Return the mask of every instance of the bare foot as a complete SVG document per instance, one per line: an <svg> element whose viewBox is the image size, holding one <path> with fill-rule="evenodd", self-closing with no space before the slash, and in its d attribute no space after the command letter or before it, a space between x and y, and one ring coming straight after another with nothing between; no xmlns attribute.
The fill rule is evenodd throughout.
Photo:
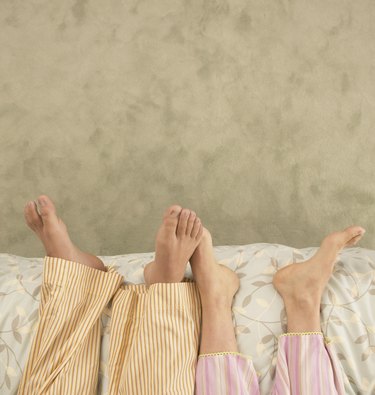
<svg viewBox="0 0 375 395"><path fill-rule="evenodd" d="M204 227L202 239L192 256L190 262L194 278L197 284L201 297L202 305L209 304L220 306L230 307L232 304L233 298L239 287L239 280L236 274L230 269L223 265L217 263L213 251L212 238L210 232Z"/></svg>
<svg viewBox="0 0 375 395"><path fill-rule="evenodd" d="M182 281L188 261L202 238L203 228L200 220L196 215L196 213L187 209L183 209L177 205L173 205L167 209L164 215L163 221L156 235L155 252L155 260L149 263L144 270L144 276L146 284L149 285L156 283L172 283Z"/></svg>
<svg viewBox="0 0 375 395"><path fill-rule="evenodd" d="M233 299L239 287L239 280L236 274L231 270L225 266L217 263L214 255L211 235L208 230L204 227L202 239L190 260L194 278L198 287L201 299L202 309L202 322L201 331L200 354L205 354L225 352L238 352L238 348L232 318L232 307Z"/></svg>
<svg viewBox="0 0 375 395"><path fill-rule="evenodd" d="M81 251L73 244L69 237L66 226L62 220L56 214L55 207L51 199L45 195L40 195L36 201L31 201L27 203L24 209L24 214L27 225L32 229L43 243L47 256L60 258L81 263L96 269L107 271L102 261L95 256ZM40 216L37 210L37 205L39 210Z"/></svg>
<svg viewBox="0 0 375 395"><path fill-rule="evenodd" d="M275 288L283 298L285 302L296 301L304 303L305 302L320 303L321 298L323 291L326 286L333 271L339 253L344 247L355 245L361 238L366 230L359 226L352 226L341 231L332 233L324 238L319 249L313 257L303 262L291 264L279 270L275 275L273 279L273 284Z"/></svg>

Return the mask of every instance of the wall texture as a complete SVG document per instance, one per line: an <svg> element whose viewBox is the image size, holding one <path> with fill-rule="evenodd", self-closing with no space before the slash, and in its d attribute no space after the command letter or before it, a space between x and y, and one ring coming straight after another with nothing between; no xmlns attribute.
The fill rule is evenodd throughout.
<svg viewBox="0 0 375 395"><path fill-rule="evenodd" d="M0 0L0 124L1 142L0 251L27 256L43 256L43 249L34 234L24 225L23 210L25 202L43 193L50 195L71 232L72 239L83 249L101 255L153 251L154 235L165 207L175 202L195 210L213 234L215 245L269 242L301 247L318 245L324 234L354 223L364 226L368 230L361 246L375 249L375 161L375 2L342 0L292 1L207 0L195 1L43 0Z"/></svg>

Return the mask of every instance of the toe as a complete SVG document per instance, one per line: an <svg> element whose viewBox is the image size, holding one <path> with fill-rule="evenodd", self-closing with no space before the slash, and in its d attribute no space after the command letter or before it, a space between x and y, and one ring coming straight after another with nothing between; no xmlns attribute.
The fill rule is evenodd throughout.
<svg viewBox="0 0 375 395"><path fill-rule="evenodd" d="M180 213L182 209L182 207L178 205L172 205L168 207L164 213L163 219L164 218L168 218L171 216L175 216L177 217Z"/></svg>
<svg viewBox="0 0 375 395"><path fill-rule="evenodd" d="M362 236L365 231L363 227L357 226L352 226L347 228L342 231L334 232L330 234L323 240L322 245L330 248L334 247L337 249L341 249L345 247L351 240L359 236Z"/></svg>
<svg viewBox="0 0 375 395"><path fill-rule="evenodd" d="M25 205L24 212L24 216L27 223L29 227L35 230L41 229L43 227L43 223L42 220L37 211L35 202L34 201L30 201Z"/></svg>
<svg viewBox="0 0 375 395"><path fill-rule="evenodd" d="M365 230L363 227L359 226L350 226L344 230L345 236L346 234L345 241L346 243L350 243L356 239L357 239L357 241L362 237L365 232Z"/></svg>
<svg viewBox="0 0 375 395"><path fill-rule="evenodd" d="M362 237L366 231L365 229L359 226L354 226L356 227L350 227L345 230L348 239L346 243L346 246L352 246L356 244Z"/></svg>
<svg viewBox="0 0 375 395"><path fill-rule="evenodd" d="M188 209L182 209L182 210L180 214L177 229L176 233L178 237L181 237L186 234L186 231L188 219L190 214L190 210Z"/></svg>
<svg viewBox="0 0 375 395"><path fill-rule="evenodd" d="M52 201L48 196L44 195L40 195L37 200L36 202L38 206L39 212L44 225L51 226L58 225L58 218L56 214L56 210L54 205Z"/></svg>
<svg viewBox="0 0 375 395"><path fill-rule="evenodd" d="M174 206L171 206L165 211L163 219L163 224L169 228L174 232L172 233L176 233L178 223L179 219L180 213L182 209L181 207L177 205L172 205Z"/></svg>
<svg viewBox="0 0 375 395"><path fill-rule="evenodd" d="M199 217L196 217L193 228L191 232L191 236L196 239L199 233L201 228L203 228L201 221Z"/></svg>
<svg viewBox="0 0 375 395"><path fill-rule="evenodd" d="M196 238L197 241L200 241L203 235L204 228L202 224L200 224L200 227L197 235Z"/></svg>
<svg viewBox="0 0 375 395"><path fill-rule="evenodd" d="M191 211L188 220L186 230L186 234L190 236L192 231L193 227L196 217L196 213L193 211Z"/></svg>
<svg viewBox="0 0 375 395"><path fill-rule="evenodd" d="M347 242L346 246L348 247L356 245L361 238L362 238L362 234L361 234L359 235L358 235L354 237L348 242Z"/></svg>

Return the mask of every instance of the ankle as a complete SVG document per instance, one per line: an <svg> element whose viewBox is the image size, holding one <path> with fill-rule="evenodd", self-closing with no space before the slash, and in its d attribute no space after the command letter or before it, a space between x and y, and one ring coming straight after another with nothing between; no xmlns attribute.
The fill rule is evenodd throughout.
<svg viewBox="0 0 375 395"><path fill-rule="evenodd" d="M283 296L283 300L286 307L290 306L293 309L311 311L316 309L320 307L321 298L322 294L318 289L314 292L300 292L297 294L294 293L287 296Z"/></svg>
<svg viewBox="0 0 375 395"><path fill-rule="evenodd" d="M208 292L204 293L200 293L201 297L201 299L202 309L206 311L210 314L220 312L226 311L226 312L230 311L231 313L232 301L233 303L233 298L229 298L219 294L211 294Z"/></svg>
<svg viewBox="0 0 375 395"><path fill-rule="evenodd" d="M301 332L320 331L320 298L304 297L302 298L289 300L285 301L285 305L287 317L288 328L288 332Z"/></svg>

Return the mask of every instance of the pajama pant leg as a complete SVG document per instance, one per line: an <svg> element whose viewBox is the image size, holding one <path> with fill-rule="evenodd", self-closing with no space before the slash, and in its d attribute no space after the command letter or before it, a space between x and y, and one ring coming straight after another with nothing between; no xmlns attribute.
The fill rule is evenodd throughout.
<svg viewBox="0 0 375 395"><path fill-rule="evenodd" d="M200 328L200 304L199 293L195 283L190 282L167 284L153 284L148 288L144 285L127 285L122 287L116 292L112 304L112 310L109 367L110 395L194 395L195 370L197 359Z"/></svg>
<svg viewBox="0 0 375 395"><path fill-rule="evenodd" d="M310 332L312 333L284 334L279 337L278 354L275 379L271 395L345 395L343 378L338 360L332 347L324 338L322 332ZM259 390L256 373L250 359L235 353L220 353L216 354L199 355L196 378L196 395L228 395L232 394L245 395L259 395Z"/></svg>
<svg viewBox="0 0 375 395"><path fill-rule="evenodd" d="M278 353L275 380L271 395L345 395L343 375L333 347L321 332L311 332L309 333L284 334L279 337Z"/></svg>
<svg viewBox="0 0 375 395"><path fill-rule="evenodd" d="M18 391L19 395L33 395L56 394L83 395L96 393L99 363L100 341L100 316L104 308L123 281L123 277L111 269L107 272L101 271L76 262L46 256L44 260L44 266L39 309L39 320L37 330L33 340Z"/></svg>
<svg viewBox="0 0 375 395"><path fill-rule="evenodd" d="M57 258L45 257L38 326L20 384L18 394L36 395L55 394L83 395L96 393L100 347L100 314L113 296L110 349L110 394L158 395L167 394L192 395L194 391L195 371L198 349L200 321L200 305L199 294L195 284L191 282L171 284L154 284L149 289L144 285L134 285L120 286L124 278L112 269L107 272L100 271L79 263Z"/></svg>
<svg viewBox="0 0 375 395"><path fill-rule="evenodd" d="M196 373L196 388L195 395L260 395L257 375L254 369L251 359L239 353L231 352L204 354L199 355Z"/></svg>

